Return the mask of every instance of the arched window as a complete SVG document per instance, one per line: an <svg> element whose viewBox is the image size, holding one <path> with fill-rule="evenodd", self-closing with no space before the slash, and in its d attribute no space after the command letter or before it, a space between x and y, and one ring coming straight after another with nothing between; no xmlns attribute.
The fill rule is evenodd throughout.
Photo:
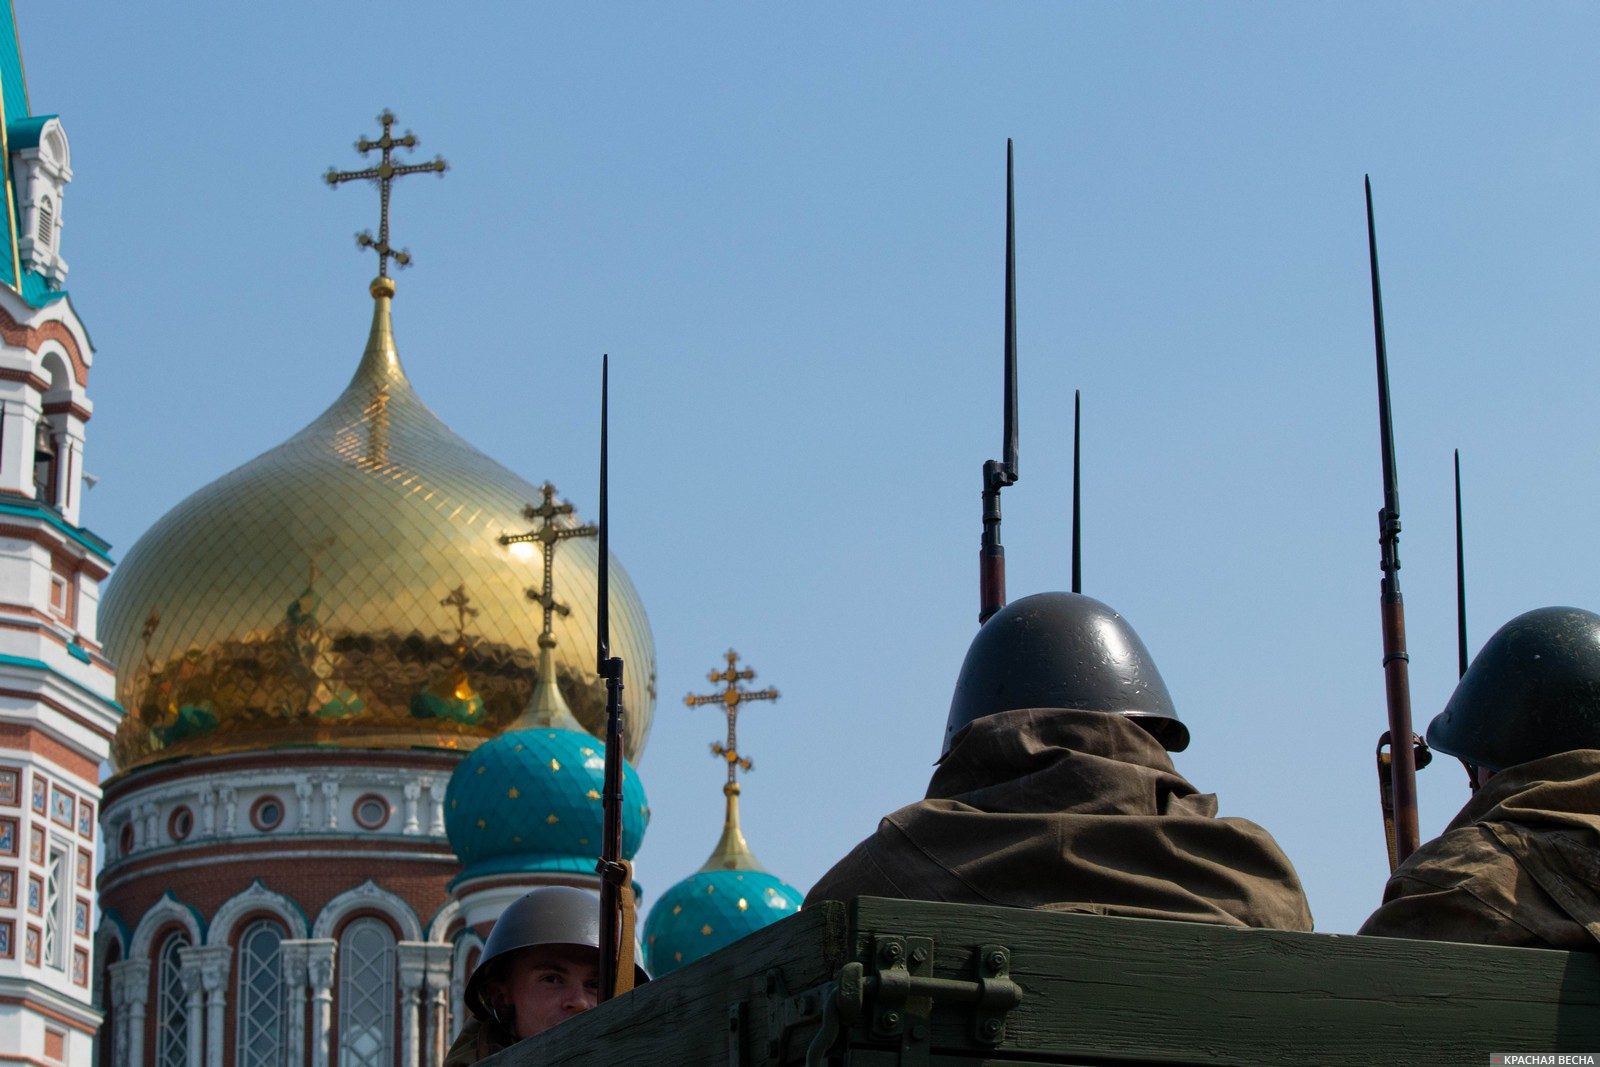
<svg viewBox="0 0 1600 1067"><path fill-rule="evenodd" d="M186 1067L189 1032L187 1005L181 974L180 950L188 946L187 937L181 933L173 933L163 944L158 957L157 1011L147 1017L156 1028L156 1067ZM134 1040L139 1040L143 1035L134 1035Z"/></svg>
<svg viewBox="0 0 1600 1067"><path fill-rule="evenodd" d="M284 993L281 971L280 945L284 935L282 927L272 920L260 920L249 925L239 939L236 951L238 960L237 1013L237 1067L281 1067L284 1061Z"/></svg>
<svg viewBox="0 0 1600 1067"><path fill-rule="evenodd" d="M339 1067L388 1067L394 1062L395 970L395 939L386 924L375 918L361 918L349 923L342 935L339 962Z"/></svg>

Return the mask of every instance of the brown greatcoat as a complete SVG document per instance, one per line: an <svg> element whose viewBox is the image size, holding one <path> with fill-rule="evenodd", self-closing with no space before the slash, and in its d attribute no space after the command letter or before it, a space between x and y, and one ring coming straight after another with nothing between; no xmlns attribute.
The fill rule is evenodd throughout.
<svg viewBox="0 0 1600 1067"><path fill-rule="evenodd" d="M926 799L883 818L877 831L828 871L809 893L805 903L867 895L1310 931L1313 919L1292 864L1264 829L1241 818L1217 818L1216 796L1200 793L1176 771L1162 746L1130 718L1117 714L1060 709L1020 709L980 718L959 735L931 779Z"/></svg>
<svg viewBox="0 0 1600 1067"><path fill-rule="evenodd" d="M493 1054L511 1047L519 1039L509 1034L492 1022L470 1017L448 1051L442 1067L468 1067Z"/></svg>
<svg viewBox="0 0 1600 1067"><path fill-rule="evenodd" d="M1441 835L1416 850L1387 882L1382 906L1361 926L1360 934L1498 945L1592 951L1600 950L1600 750L1581 749L1529 761L1493 775L1474 795Z"/></svg>

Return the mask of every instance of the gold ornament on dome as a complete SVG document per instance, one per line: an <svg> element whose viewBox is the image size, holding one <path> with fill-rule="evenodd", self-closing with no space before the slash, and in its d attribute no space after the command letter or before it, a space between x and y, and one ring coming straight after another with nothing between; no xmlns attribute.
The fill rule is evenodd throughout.
<svg viewBox="0 0 1600 1067"><path fill-rule="evenodd" d="M99 627L109 656L119 665L118 699L127 712L114 741L112 759L119 771L173 757L300 746L468 749L500 732L526 708L538 680L540 620L524 593L546 567L541 544L498 545L500 536L517 533L525 503L541 492L452 433L416 396L399 363L389 316L394 283L382 277L371 286L376 305L367 348L351 384L322 416L284 443L193 494L156 523L130 550L108 587ZM604 732L605 688L595 671L596 545L575 537L550 564L572 610L553 622L556 687L580 725L598 736ZM613 651L639 667L642 683L625 690L627 757L636 762L648 737L655 700L654 647L643 605L628 579L612 561ZM573 515L554 520L576 528Z"/></svg>
<svg viewBox="0 0 1600 1067"><path fill-rule="evenodd" d="M711 755L726 761L727 781L723 787L725 798L725 820L721 839L699 871L728 870L764 871L750 848L741 830L738 799L742 791L736 779L736 771L753 771L753 762L741 753L737 743L737 720L740 706L747 701L778 700L779 694L774 686L758 691L745 690L738 683L756 678L753 668L738 669L738 653L731 649L725 654L727 665L725 670L708 672L708 681L725 683L722 692L706 695L686 695L685 704L691 707L721 703L726 717L727 731L726 744L712 742Z"/></svg>

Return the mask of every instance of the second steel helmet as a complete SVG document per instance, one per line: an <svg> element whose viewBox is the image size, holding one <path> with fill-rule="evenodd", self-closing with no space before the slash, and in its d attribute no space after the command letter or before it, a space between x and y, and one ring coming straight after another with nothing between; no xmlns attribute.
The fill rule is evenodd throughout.
<svg viewBox="0 0 1600 1067"><path fill-rule="evenodd" d="M600 900L597 893L569 886L546 886L534 889L507 906L491 930L478 963L467 983L463 996L464 1005L479 1019L488 1019L491 1013L483 998L484 987L497 962L522 949L544 945L571 945L593 947L598 951L600 943L599 916ZM636 985L650 980L642 966L636 966Z"/></svg>
<svg viewBox="0 0 1600 1067"><path fill-rule="evenodd" d="M1055 592L1031 595L1008 604L982 625L970 646L957 681L947 722L943 753L948 754L952 738L969 723L992 714L1022 708L1065 708L1123 714L1133 718L1170 751L1182 751L1189 743L1189 731L1178 718L1167 689L1146 647L1125 619L1107 605L1091 597L1073 593Z"/></svg>
<svg viewBox="0 0 1600 1067"><path fill-rule="evenodd" d="M1548 607L1527 612L1504 625L1486 642L1461 679L1443 711L1429 724L1426 742L1435 749L1494 771L1572 749L1600 747L1600 615L1574 607Z"/></svg>

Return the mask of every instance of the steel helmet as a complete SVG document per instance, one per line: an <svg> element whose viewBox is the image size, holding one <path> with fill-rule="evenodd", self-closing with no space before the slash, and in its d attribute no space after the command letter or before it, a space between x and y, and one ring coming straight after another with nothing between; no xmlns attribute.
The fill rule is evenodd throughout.
<svg viewBox="0 0 1600 1067"><path fill-rule="evenodd" d="M570 945L592 947L598 951L600 944L599 917L600 900L597 893L569 886L546 886L534 889L507 906L491 930L478 963L467 983L463 996L464 1004L478 1019L488 1019L491 1013L483 998L484 988L497 962L523 949L543 945ZM635 985L650 981L642 965L636 964ZM635 959L643 956L636 951Z"/></svg>
<svg viewBox="0 0 1600 1067"><path fill-rule="evenodd" d="M1547 607L1524 613L1501 627L1478 652L1444 709L1428 726L1427 741L1432 748L1494 771L1569 750L1600 747L1600 615L1575 607Z"/></svg>
<svg viewBox="0 0 1600 1067"><path fill-rule="evenodd" d="M1182 751L1189 743L1189 731L1178 719L1170 695L1146 647L1125 619L1103 602L1077 593L1052 592L1032 595L1006 605L981 626L968 651L955 687L946 728L943 755L948 755L953 737L972 721L1004 711L1027 708L1065 708L1123 714L1133 718L1170 751Z"/></svg>

